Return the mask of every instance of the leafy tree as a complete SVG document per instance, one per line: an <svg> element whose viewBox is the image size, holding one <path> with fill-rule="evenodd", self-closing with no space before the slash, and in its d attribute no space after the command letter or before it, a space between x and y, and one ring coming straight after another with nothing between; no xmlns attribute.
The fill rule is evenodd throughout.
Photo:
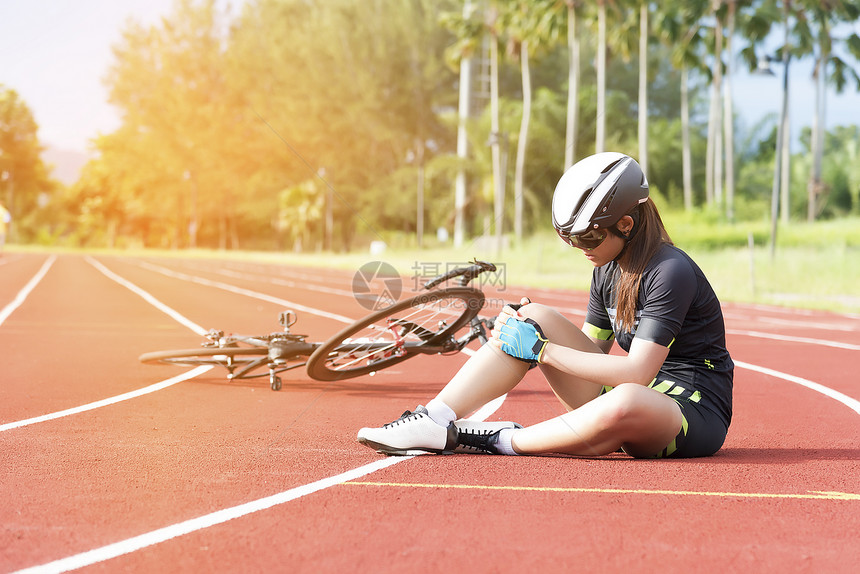
<svg viewBox="0 0 860 574"><path fill-rule="evenodd" d="M690 71L707 79L710 73L705 62L705 36L701 22L710 4L709 0L692 0L684 3L672 3L662 6L658 16L661 21L658 31L658 36L663 45L670 49L670 60L674 68L679 71L679 108L680 112L682 149L681 153L682 171L683 205L686 210L693 210L694 202L692 148L693 148L692 125L695 109L690 103L695 100L695 89L691 89ZM658 117L665 114L658 112Z"/></svg>
<svg viewBox="0 0 860 574"><path fill-rule="evenodd" d="M597 78L596 132L595 147L595 152L599 153L606 150L606 77L607 31L607 0L597 0L597 18L598 28L596 74Z"/></svg>
<svg viewBox="0 0 860 574"><path fill-rule="evenodd" d="M9 235L12 240L28 240L34 238L39 224L39 203L48 200L56 185L49 179L46 167L42 161L40 155L43 149L38 138L38 126L28 106L19 96L15 90L7 88L0 84L0 202L4 203L12 218Z"/></svg>
<svg viewBox="0 0 860 574"><path fill-rule="evenodd" d="M230 156L230 149L225 143L235 143L227 85L224 73L222 27L213 0L196 5L189 0L179 0L171 17L164 20L161 26L145 29L132 23L123 35L123 40L114 50L116 61L107 78L111 101L124 111L124 125L111 140L98 143L115 149L102 160L123 162L128 150L133 150L172 184L161 188L170 195L163 200L146 204L155 214L166 204L173 209L171 244L196 247L201 234L225 247L234 212L228 207L235 203L232 184L236 173L225 159ZM134 188L134 181L146 177L117 165L113 169L127 179L114 184Z"/></svg>
<svg viewBox="0 0 860 574"><path fill-rule="evenodd" d="M860 166L856 160L860 151L860 126L840 126L826 133L823 142L823 160L820 169L823 181L827 182L818 193L817 212L816 217L832 218L860 214ZM814 146L814 130L806 127L801 134L800 141L807 151L803 156L803 175L811 174L815 168L813 155L809 153ZM805 206L799 205L797 211L801 211Z"/></svg>
<svg viewBox="0 0 860 574"><path fill-rule="evenodd" d="M354 233L378 235L379 231L372 223L374 214L362 212L362 206L376 205L375 193L383 202L388 191L379 185L387 174L397 169L420 144L428 154L453 140L433 110L450 102L455 77L444 65L441 53L451 36L436 23L444 6L427 0L407 3L383 0L358 5L344 0L315 4L295 0L290 2L262 1L246 10L236 28L232 49L238 62L255 56L254 70L235 68L235 84L244 86L250 106L268 131L259 143L265 147L260 154L273 160L264 167L285 184L296 184L323 168L331 200L332 226L336 221L342 243L348 245ZM334 229L328 229L326 237L333 237Z"/></svg>
<svg viewBox="0 0 860 574"><path fill-rule="evenodd" d="M532 85L530 59L532 55L545 50L547 45L557 42L559 37L559 22L551 8L555 0L543 0L539 2L517 0L506 5L502 17L503 22L509 31L509 42L508 53L520 61L522 81L522 110L516 155L514 189L515 208L514 213L514 235L519 240L523 235L524 181L527 148L532 105Z"/></svg>
<svg viewBox="0 0 860 574"><path fill-rule="evenodd" d="M463 212L475 232L495 218L497 233L511 225L517 235L546 222L552 191L563 166L599 149L614 149L639 156L656 191L672 203L691 207L713 194L720 151L705 151L706 136L726 132L726 201L729 211L736 200L747 215L766 201L766 166L774 161L772 133L763 125L736 138L731 108L708 130L705 91L721 74L724 82L731 81L731 41L750 43L742 52L747 59L782 18L782 0L697 0L659 4L630 0L587 2L564 0L474 2L475 13L463 15L463 3L453 0L326 0L259 0L244 4L239 15L229 20L213 0L178 0L171 15L150 28L130 23L115 50L115 62L107 77L112 100L123 112L122 128L95 141L99 154L66 196L81 243L121 244L130 241L157 246L350 248L355 242L421 232L424 224L452 226L453 191L459 173L468 173L474 185ZM495 58L492 100L467 123L470 158L455 156L458 69L449 65L464 55L478 56L483 37L490 37L488 49L508 45L508 56ZM852 140L828 139L820 176L831 187L817 199L827 217L856 209L843 176L828 163ZM809 8L799 8L792 16L793 27L802 32L801 13L808 18L806 40L791 42L792 57L808 57L827 24ZM853 87L849 56L840 53L842 65L830 60L830 75ZM795 178L812 170L812 161L794 166ZM507 147L518 156L503 169L501 158ZM502 185L511 178L517 192L504 199ZM732 193L732 165L738 166L737 191ZM712 53L720 37L728 48ZM699 190L707 172L711 184ZM731 159L737 138L737 162ZM566 21L568 38L560 37Z"/></svg>
<svg viewBox="0 0 860 574"><path fill-rule="evenodd" d="M565 139L565 156L564 167L566 171L576 160L576 134L578 126L578 115L579 109L578 104L581 61L581 42L579 30L579 14L581 10L581 0L564 0L567 19L568 76L567 93L567 109Z"/></svg>
<svg viewBox="0 0 860 574"><path fill-rule="evenodd" d="M841 40L833 35L833 28L841 22L855 22L860 16L860 2L847 0L818 0L814 2L803 2L803 10L800 14L810 19L808 31L813 36L815 61L812 80L815 84L816 103L812 126L812 143L811 147L812 167L808 182L807 218L810 222L815 219L818 211L816 203L823 190L824 185L822 179L823 137L825 129L826 91L825 87L828 82L836 87L837 93L841 93L850 79L854 81L855 89L860 90L860 77L856 71L834 51L834 44L844 43L855 58L860 59L860 37L855 33L850 34L845 40Z"/></svg>

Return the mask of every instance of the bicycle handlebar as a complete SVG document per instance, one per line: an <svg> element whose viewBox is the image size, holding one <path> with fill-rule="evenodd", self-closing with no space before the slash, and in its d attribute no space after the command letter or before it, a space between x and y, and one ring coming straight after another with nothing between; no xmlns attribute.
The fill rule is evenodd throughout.
<svg viewBox="0 0 860 574"><path fill-rule="evenodd" d="M444 282L456 277L460 277L459 282L460 286L465 286L473 279L485 271L494 272L498 268L493 264L475 259L471 266L457 268L449 272L439 276L424 284L424 288L429 290Z"/></svg>

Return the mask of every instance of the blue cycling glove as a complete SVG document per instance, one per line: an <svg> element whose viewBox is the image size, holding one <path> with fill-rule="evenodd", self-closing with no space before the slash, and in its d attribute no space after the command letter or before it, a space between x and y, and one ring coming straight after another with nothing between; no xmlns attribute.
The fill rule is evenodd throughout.
<svg viewBox="0 0 860 574"><path fill-rule="evenodd" d="M531 319L519 320L510 316L505 323L501 325L499 337L502 349L507 354L521 360L532 363L536 362L540 363L542 355L549 341L537 323Z"/></svg>

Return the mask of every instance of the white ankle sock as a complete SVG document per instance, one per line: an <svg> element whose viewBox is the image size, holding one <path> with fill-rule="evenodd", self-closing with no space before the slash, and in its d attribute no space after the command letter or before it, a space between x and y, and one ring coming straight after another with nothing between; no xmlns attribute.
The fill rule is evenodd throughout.
<svg viewBox="0 0 860 574"><path fill-rule="evenodd" d="M431 419L438 424L447 428L457 417L456 413L446 404L435 398L428 402L426 408Z"/></svg>
<svg viewBox="0 0 860 574"><path fill-rule="evenodd" d="M502 429L499 433L499 440L496 444L496 447L500 454L509 455L519 455L514 449L512 445L512 436L517 429Z"/></svg>

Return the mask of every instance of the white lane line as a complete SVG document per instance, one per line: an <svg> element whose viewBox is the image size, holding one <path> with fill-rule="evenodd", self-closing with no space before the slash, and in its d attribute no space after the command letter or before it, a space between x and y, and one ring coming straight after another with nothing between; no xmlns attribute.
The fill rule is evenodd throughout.
<svg viewBox="0 0 860 574"><path fill-rule="evenodd" d="M187 327L197 334L202 336L206 334L207 330L202 327L161 302L150 294L142 289L111 271L99 262L91 257L87 256L86 261L92 265L98 270L112 280L132 291L134 293L181 324Z"/></svg>
<svg viewBox="0 0 860 574"><path fill-rule="evenodd" d="M742 325L765 325L775 328L797 328L806 330L815 329L828 331L857 332L860 328L855 318L844 314L834 315L829 322L822 322L825 318L819 317L819 321L796 319L787 319L738 313L724 310L724 317L726 321L736 322Z"/></svg>
<svg viewBox="0 0 860 574"><path fill-rule="evenodd" d="M741 361L733 360L736 366L761 373L795 383L825 395L838 401L844 404L860 415L860 401L852 398L840 392L815 382L799 377L771 369L747 363Z"/></svg>
<svg viewBox="0 0 860 574"><path fill-rule="evenodd" d="M270 496L208 514L82 553L41 565L20 570L15 574L42 574L66 572L101 562L216 525L279 505L336 485L360 478L381 469L391 466L411 457L389 457L354 469Z"/></svg>
<svg viewBox="0 0 860 574"><path fill-rule="evenodd" d="M181 522L98 548L44 564L20 570L11 574L55 574L75 570L127 554L188 534L235 519L280 505L331 487L348 482L413 458L415 455L397 457L387 457L348 471L276 494ZM469 420L483 421L495 412L502 404L506 394L479 409Z"/></svg>
<svg viewBox="0 0 860 574"><path fill-rule="evenodd" d="M173 271L165 267L145 262L138 262L139 266L167 276L203 285L213 287L238 294L281 305L296 311L303 311L315 315L335 320L343 323L350 324L356 321L356 319L306 306L290 301L247 289L216 281L209 280L201 277ZM475 352L467 347L460 351L468 356L472 356Z"/></svg>
<svg viewBox="0 0 860 574"><path fill-rule="evenodd" d="M271 284L287 287L308 290L316 292L332 294L342 296L355 297L355 292L330 287L322 285L283 279L276 277L270 277L253 274L244 271L240 272L224 269L219 269L216 273L227 277L243 279L247 279L259 282L267 282Z"/></svg>
<svg viewBox="0 0 860 574"><path fill-rule="evenodd" d="M160 390L197 376L211 369L213 366L202 366L177 376L143 388L83 405L19 421L7 423L0 425L0 432L22 427L84 412L134 398ZM97 261L88 256L86 260L98 270L114 281L127 288L180 323L201 335L205 334L206 330L186 318L171 308L165 305L143 290L107 269ZM48 269L54 258L47 261L39 273L22 292L31 290Z"/></svg>
<svg viewBox="0 0 860 574"><path fill-rule="evenodd" d="M353 323L356 319L337 314L331 313L265 294L242 288L222 282L209 280L201 277L173 271L167 268L146 262L137 262L139 266L167 276L199 284L216 288L284 306L296 311L302 311L348 324Z"/></svg>
<svg viewBox="0 0 860 574"><path fill-rule="evenodd" d="M796 342L806 344L812 344L837 348L851 350L860 351L860 345L805 337L800 337L759 332L757 331L737 330L727 329L725 333L733 335L738 335L761 338L790 342Z"/></svg>
<svg viewBox="0 0 860 574"><path fill-rule="evenodd" d="M83 405L23 420L0 425L0 432L22 427L84 412L142 396L171 386L178 383L195 377L211 369L213 366L201 366L185 373L149 386L125 393Z"/></svg>
<svg viewBox="0 0 860 574"><path fill-rule="evenodd" d="M768 323L775 326L795 327L803 329L816 329L830 331L834 331L855 332L860 330L860 326L856 320L847 320L844 323L832 322L796 321L767 317L759 317L754 320L761 323ZM747 323L749 322L749 318L747 318Z"/></svg>
<svg viewBox="0 0 860 574"><path fill-rule="evenodd" d="M42 565L21 570L14 574L40 574L65 572L107 560L116 557L249 514L270 508L341 483L356 479L413 457L392 458L380 460L358 468L268 497L219 511L143 534L129 539ZM824 394L841 402L860 415L860 402L817 383L770 369L735 360L736 366L790 381Z"/></svg>
<svg viewBox="0 0 860 574"><path fill-rule="evenodd" d="M273 507L339 484L360 478L376 471L413 458L413 456L385 458L349 471L267 497L191 519L98 548L41 565L19 570L16 574L41 574L66 572L101 562L237 518ZM145 292L109 271L107 275L133 291L171 316L178 319L183 317ZM503 395L478 410L469 420L482 421L492 415L504 402L507 395ZM212 367L200 367L181 376L189 378L198 375L194 371L206 370ZM98 268L108 270L96 261L90 261ZM146 389L159 390L155 387L169 382L165 381ZM467 348L463 352L474 353Z"/></svg>
<svg viewBox="0 0 860 574"><path fill-rule="evenodd" d="M855 313L843 312L830 312L811 309L806 309L798 307L785 307L773 305L762 305L735 303L730 304L732 308L744 311L744 317L749 318L749 310L778 315L801 316L805 316L809 317L829 315L833 317L838 317L846 319L860 319L860 315Z"/></svg>
<svg viewBox="0 0 860 574"><path fill-rule="evenodd" d="M5 321L26 299L32 291L44 277L56 259L56 255L51 255L45 262L40 269L26 285L19 292L13 300L0 311L0 325L2 325Z"/></svg>

